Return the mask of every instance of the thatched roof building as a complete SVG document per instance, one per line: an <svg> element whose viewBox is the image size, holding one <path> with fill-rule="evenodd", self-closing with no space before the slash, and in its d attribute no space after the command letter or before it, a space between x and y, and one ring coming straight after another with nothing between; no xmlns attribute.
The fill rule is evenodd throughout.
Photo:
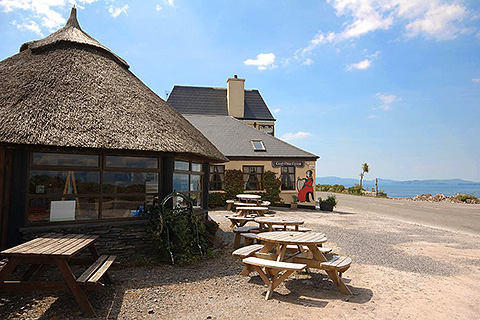
<svg viewBox="0 0 480 320"><path fill-rule="evenodd" d="M76 18L76 9L73 7L71 15L64 27L43 39L26 43L21 46L19 53L0 62L0 143L12 144L88 148L134 150L189 154L216 162L227 160L202 134L134 75L125 61L83 31Z"/></svg>
<svg viewBox="0 0 480 320"><path fill-rule="evenodd" d="M208 175L210 163L224 162L228 160L208 139L177 111L152 91L129 70L129 64L82 30L77 20L75 7L65 26L43 39L22 44L19 53L0 62L0 249L14 245L38 232L76 232L101 234L105 245L112 250L113 244L118 247L118 253L127 256L140 251L150 252L145 231L149 209L157 200L177 191L189 196L197 214L205 214L208 207ZM123 251L125 247L132 248L129 252Z"/></svg>

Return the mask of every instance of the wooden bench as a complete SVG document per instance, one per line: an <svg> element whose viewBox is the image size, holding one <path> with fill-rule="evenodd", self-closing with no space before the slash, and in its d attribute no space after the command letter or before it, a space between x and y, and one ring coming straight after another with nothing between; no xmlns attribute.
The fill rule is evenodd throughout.
<svg viewBox="0 0 480 320"><path fill-rule="evenodd" d="M246 223L250 221L254 221L254 218L248 217L241 217L234 215L232 216L227 216L227 217L231 222L231 227L243 227Z"/></svg>
<svg viewBox="0 0 480 320"><path fill-rule="evenodd" d="M110 282L109 278L104 277L109 267L111 266L116 258L116 256L112 255L102 255L79 277L77 278L76 282L83 286L88 287L95 289L103 286L100 280L103 276L105 282L108 283Z"/></svg>
<svg viewBox="0 0 480 320"><path fill-rule="evenodd" d="M332 250L332 248L326 248L318 246L317 245L318 250L323 254L330 253ZM287 251L299 251L299 247L295 245L287 245ZM304 251L308 251L308 247L306 246L302 246L302 250Z"/></svg>
<svg viewBox="0 0 480 320"><path fill-rule="evenodd" d="M237 249L240 245L241 239L241 235L242 233L246 233L258 231L258 227L256 226L244 226L242 227L238 227L233 229L233 231L235 234L234 242L233 245L234 249Z"/></svg>
<svg viewBox="0 0 480 320"><path fill-rule="evenodd" d="M343 294L352 295L352 293L344 283L341 278L343 272L345 272L350 266L353 260L349 257L343 256L334 256L332 259L326 262L320 263L321 269L325 270L330 278Z"/></svg>
<svg viewBox="0 0 480 320"><path fill-rule="evenodd" d="M247 232L249 233L242 233L240 234L243 239L244 237L244 245L247 246L252 244L255 242L257 242L257 233Z"/></svg>
<svg viewBox="0 0 480 320"><path fill-rule="evenodd" d="M268 287L265 299L268 300L272 295L275 288L286 279L295 271L300 271L306 268L308 266L306 264L272 261L274 260L268 260L255 257L248 257L242 260L246 267L253 267L257 272ZM279 275L283 270L283 273L280 277ZM266 268L264 272L262 268Z"/></svg>
<svg viewBox="0 0 480 320"><path fill-rule="evenodd" d="M226 200L227 208L228 211L231 211L233 209L233 205L235 201L236 200Z"/></svg>
<svg viewBox="0 0 480 320"><path fill-rule="evenodd" d="M295 226L289 226L277 225L273 225L273 229L276 231L293 231L304 232L308 232L312 231L312 229L304 227L298 226L298 230L295 230Z"/></svg>

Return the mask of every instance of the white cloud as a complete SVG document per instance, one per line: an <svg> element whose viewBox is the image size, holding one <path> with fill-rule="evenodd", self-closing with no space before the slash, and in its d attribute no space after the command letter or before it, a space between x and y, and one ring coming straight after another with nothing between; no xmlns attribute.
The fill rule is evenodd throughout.
<svg viewBox="0 0 480 320"><path fill-rule="evenodd" d="M425 11L422 16L417 18L406 26L407 36L414 37L419 35L423 35L440 40L444 40L453 39L463 32L464 28L462 26L458 26L461 21L467 16L467 11L465 7L459 4L453 4L444 4L436 6L434 5Z"/></svg>
<svg viewBox="0 0 480 320"><path fill-rule="evenodd" d="M109 8L109 13L110 13L112 17L116 18L118 16L122 13L123 13L128 16L127 11L129 7L127 3L126 5L125 5L121 7L117 8L112 5Z"/></svg>
<svg viewBox="0 0 480 320"><path fill-rule="evenodd" d="M304 139L312 136L312 134L307 132L299 132L295 133L286 133L280 137L280 139L288 141L295 140Z"/></svg>
<svg viewBox="0 0 480 320"><path fill-rule="evenodd" d="M388 30L395 25L400 25L408 38L422 36L439 40L450 40L462 34L475 32L476 28L467 28L466 24L474 20L466 17L477 17L469 12L461 0L326 0L333 7L337 15L346 18L343 29L338 32L328 32L318 31L306 46L295 51L294 56L295 60L303 62L314 49L323 44L351 40L379 30ZM475 36L480 39L480 31Z"/></svg>
<svg viewBox="0 0 480 320"><path fill-rule="evenodd" d="M369 68L371 66L372 62L372 61L368 59L365 59L361 61L360 62L351 64L346 67L347 72L348 71L357 70L365 70Z"/></svg>
<svg viewBox="0 0 480 320"><path fill-rule="evenodd" d="M395 102L397 102L401 100L401 98L394 95L395 94L376 93L374 97L378 98L382 103L382 105L380 105L380 108L386 111L388 111L392 109L391 104Z"/></svg>
<svg viewBox="0 0 480 320"><path fill-rule="evenodd" d="M157 4L155 8L156 11L161 11L162 9L162 7L161 6Z"/></svg>
<svg viewBox="0 0 480 320"><path fill-rule="evenodd" d="M276 108L275 110L274 108L274 113L276 114L282 111L281 110L280 108Z"/></svg>
<svg viewBox="0 0 480 320"><path fill-rule="evenodd" d="M312 59L308 58L304 60L301 64L302 65L309 65L313 64L314 61Z"/></svg>
<svg viewBox="0 0 480 320"><path fill-rule="evenodd" d="M27 15L25 19L26 23L19 24L15 21L17 27L21 30L33 31L38 34L42 33L42 27L51 32L61 27L65 24L66 20L63 16L65 15L66 9L72 5L77 5L78 8L83 8L80 4L90 4L97 1L97 0L27 0L0 0L0 9L4 12L20 11L18 10L26 11Z"/></svg>
<svg viewBox="0 0 480 320"><path fill-rule="evenodd" d="M262 53L257 55L256 59L248 59L243 62L243 64L257 66L259 71L260 70L265 70L269 68L274 68L277 66L274 64L275 60L275 54L273 53Z"/></svg>
<svg viewBox="0 0 480 320"><path fill-rule="evenodd" d="M372 119L381 118L379 116L375 115L369 115L365 118Z"/></svg>
<svg viewBox="0 0 480 320"><path fill-rule="evenodd" d="M33 32L37 34L38 35L43 37L43 35L40 28L37 23L31 20L28 21L21 24L18 24L15 19L11 23L17 27L18 29L23 31L25 30Z"/></svg>
<svg viewBox="0 0 480 320"><path fill-rule="evenodd" d="M470 80L474 83L480 83L480 78L473 78Z"/></svg>

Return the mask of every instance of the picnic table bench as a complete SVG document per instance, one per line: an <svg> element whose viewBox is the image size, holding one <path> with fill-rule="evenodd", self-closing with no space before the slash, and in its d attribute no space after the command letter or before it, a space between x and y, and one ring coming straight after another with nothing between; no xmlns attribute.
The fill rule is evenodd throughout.
<svg viewBox="0 0 480 320"><path fill-rule="evenodd" d="M260 217L265 215L265 213L268 213L269 209L268 207L259 207L253 206L249 205L251 206L240 206L236 207L236 211L239 216L255 215L256 216Z"/></svg>
<svg viewBox="0 0 480 320"><path fill-rule="evenodd" d="M71 291L84 314L88 316L95 316L95 312L84 291L99 289L104 286L100 280L106 283L111 283L107 271L117 256L104 255L100 256L95 246L98 236L94 235L70 234L64 234L50 233L27 242L0 252L1 255L8 257L8 261L0 271L0 291L36 291L43 290L50 291L54 290L65 291ZM83 261L78 260L79 263L92 265L77 279L69 266L74 263L74 256L88 248L91 258ZM40 279L51 265L57 266L63 277L63 281L42 281ZM18 264L27 264L31 265L25 273L20 281L7 280Z"/></svg>

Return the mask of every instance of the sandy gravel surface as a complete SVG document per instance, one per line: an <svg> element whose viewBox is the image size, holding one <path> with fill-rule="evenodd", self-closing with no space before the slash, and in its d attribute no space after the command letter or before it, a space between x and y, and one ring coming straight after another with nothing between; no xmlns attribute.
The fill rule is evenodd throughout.
<svg viewBox="0 0 480 320"><path fill-rule="evenodd" d="M258 276L244 277L237 275L243 269L240 261L231 257L233 236L223 210L211 212L211 216L222 224L218 236L223 240L224 246L219 248L219 257L189 267L165 266L115 269L111 273L116 284L97 293L88 294L100 318L121 319L319 319L328 317L338 319L479 319L480 310L480 237L405 222L340 205L337 212L330 213L298 210L291 212L285 209L276 209L277 215L302 217L306 221L305 226L327 234L329 246L333 247L335 253L351 256L354 261L351 268L344 274L344 280L353 292L353 296L342 295L326 276L324 272L312 270L311 275L304 272L293 275L276 289L271 300L264 301L266 287ZM47 319L81 318L81 314L71 294L50 294L0 293L0 318Z"/></svg>

